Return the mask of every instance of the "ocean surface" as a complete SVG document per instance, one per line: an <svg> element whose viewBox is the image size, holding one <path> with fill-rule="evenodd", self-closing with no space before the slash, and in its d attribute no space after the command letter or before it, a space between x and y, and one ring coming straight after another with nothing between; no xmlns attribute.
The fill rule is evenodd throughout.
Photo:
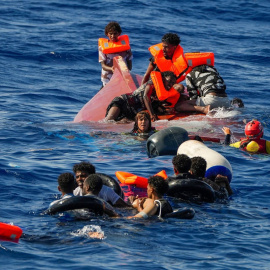
<svg viewBox="0 0 270 270"><path fill-rule="evenodd" d="M233 169L233 178L231 184L234 194L227 203L200 204L175 203L175 207L191 207L197 211L193 220L172 219L163 221L152 220L100 219L81 221L62 222L56 217L43 214L49 203L59 197L57 178L60 173L72 171L72 166L81 161L89 161L96 166L97 171L115 177L115 171L125 171L148 177L165 168L168 175L173 174L171 155L151 159L147 157L145 142L120 134L131 130L132 124L73 123L73 119L86 102L96 94L101 85L100 78L101 67L98 62L97 39L104 36L104 27L111 19L119 22L125 34L129 34L133 55L133 72L143 75L148 65L150 55L148 47L159 42L165 33L172 32L179 34L185 52L210 51L215 53L215 65L227 84L229 98L238 97L244 101L246 108L228 113L220 111L213 117L199 117L193 116L177 121L159 121L154 124L159 130L168 126L181 126L191 133L224 138L221 127L230 126L236 139L243 135L244 120L258 119L264 125L264 138L270 139L269 99L270 69L270 2L265 0L191 1L139 1L43 0L6 0L1 2L0 31L0 83L1 87L0 106L0 221L20 226L24 233L19 242L0 242L1 269L120 269L263 269L270 269L269 248L270 225L269 198L270 190L269 155L251 155L240 150L213 143L206 144L227 158ZM87 236L88 231L97 231L105 233L103 239L92 239Z"/></svg>

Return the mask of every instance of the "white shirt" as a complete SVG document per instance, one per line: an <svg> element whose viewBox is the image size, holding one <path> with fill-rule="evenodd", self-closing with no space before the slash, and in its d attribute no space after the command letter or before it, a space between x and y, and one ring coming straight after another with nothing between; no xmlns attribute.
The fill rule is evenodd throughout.
<svg viewBox="0 0 270 270"><path fill-rule="evenodd" d="M98 196L107 202L110 202L113 206L116 202L120 197L113 189L105 185L103 185L98 195ZM82 189L79 187L77 187L73 192L74 195L77 196L82 196Z"/></svg>

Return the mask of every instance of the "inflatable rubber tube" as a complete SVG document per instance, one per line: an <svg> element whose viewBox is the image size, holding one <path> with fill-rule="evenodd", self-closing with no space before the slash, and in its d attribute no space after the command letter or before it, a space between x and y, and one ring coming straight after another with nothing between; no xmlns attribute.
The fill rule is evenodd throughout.
<svg viewBox="0 0 270 270"><path fill-rule="evenodd" d="M175 210L171 213L165 215L164 218L169 218L186 219L192 219L194 217L195 213L194 209L190 208L182 208Z"/></svg>
<svg viewBox="0 0 270 270"><path fill-rule="evenodd" d="M89 209L89 211L94 213L97 215L102 215L104 211L104 205L102 200L97 198L98 197L90 196L75 196L73 197L67 198L56 202L50 207L49 208L45 213L52 215L57 214L55 213L63 212L71 210L80 209Z"/></svg>
<svg viewBox="0 0 270 270"><path fill-rule="evenodd" d="M118 181L112 177L108 175L101 173L96 173L102 180L103 184L113 189L115 192L116 193L123 199L124 198L124 194L122 190Z"/></svg>
<svg viewBox="0 0 270 270"><path fill-rule="evenodd" d="M216 197L215 192L211 186L204 182L200 180L194 179L176 179L169 182L169 188L167 194L169 196L181 199L186 201L199 202L207 202L211 203L215 201Z"/></svg>
<svg viewBox="0 0 270 270"><path fill-rule="evenodd" d="M211 179L213 179L219 174L223 175L228 177L229 182L231 182L232 176L232 168L228 160L223 156L217 152L209 148L203 143L199 141L195 140L184 141L178 148L177 154L185 154L191 158L194 157L199 156L205 159L207 163L207 165L205 177Z"/></svg>
<svg viewBox="0 0 270 270"><path fill-rule="evenodd" d="M22 230L20 227L13 225L0 222L0 238L6 239L17 240L21 237L23 231Z"/></svg>
<svg viewBox="0 0 270 270"><path fill-rule="evenodd" d="M159 131L155 133L149 137L146 144L147 148L147 153L149 157L153 157L165 155L176 155L178 147L184 142L188 140L188 132L184 129L180 127L170 127Z"/></svg>

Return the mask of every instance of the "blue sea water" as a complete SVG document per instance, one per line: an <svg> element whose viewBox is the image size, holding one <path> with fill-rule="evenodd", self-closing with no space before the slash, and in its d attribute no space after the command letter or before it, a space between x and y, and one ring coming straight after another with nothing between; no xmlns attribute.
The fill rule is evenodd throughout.
<svg viewBox="0 0 270 270"><path fill-rule="evenodd" d="M6 269L121 269L134 269L139 267L145 269L270 269L269 227L269 197L270 191L269 156L253 155L214 143L207 145L225 156L233 167L232 187L235 193L227 204L188 205L183 203L175 206L194 207L196 214L193 220L139 221L120 219L95 219L88 221L61 222L57 218L41 214L57 196L57 178L60 173L71 171L74 164L83 160L91 161L99 171L113 176L116 170L131 172L147 177L163 169L172 174L171 155L151 159L147 158L145 143L119 133L131 130L131 125L118 125L99 123L73 124L72 120L85 103L97 92L101 85L97 48L97 39L103 35L105 25L113 19L120 23L124 33L129 35L134 57L133 72L143 75L148 65L149 53L147 49L150 45L160 42L161 37L168 32L175 32L180 35L185 52L200 51L213 51L215 55L215 64L226 83L229 96L242 98L246 107L237 113L228 115L221 111L216 118L189 118L172 122L160 121L155 124L158 129L170 126L182 126L192 133L216 135L223 139L221 127L227 125L235 131L235 136L239 138L244 126L243 120L256 118L264 124L264 137L270 140L270 121L269 114L270 32L270 2L265 0L193 1L130 1L52 0L40 1L6 0L1 2L0 31L0 83L1 87L0 106L0 154L0 221L20 226L26 235L17 243L0 241L0 255L2 267ZM102 231L105 235L103 240L87 238L87 231Z"/></svg>

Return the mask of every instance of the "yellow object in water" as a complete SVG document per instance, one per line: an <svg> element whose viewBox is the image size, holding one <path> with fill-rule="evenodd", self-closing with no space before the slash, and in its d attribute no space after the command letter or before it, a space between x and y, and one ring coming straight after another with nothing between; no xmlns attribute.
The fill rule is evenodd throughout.
<svg viewBox="0 0 270 270"><path fill-rule="evenodd" d="M256 152L259 150L259 146L257 142L253 141L252 141L249 143L248 144L246 147L246 150L249 152L255 153Z"/></svg>

